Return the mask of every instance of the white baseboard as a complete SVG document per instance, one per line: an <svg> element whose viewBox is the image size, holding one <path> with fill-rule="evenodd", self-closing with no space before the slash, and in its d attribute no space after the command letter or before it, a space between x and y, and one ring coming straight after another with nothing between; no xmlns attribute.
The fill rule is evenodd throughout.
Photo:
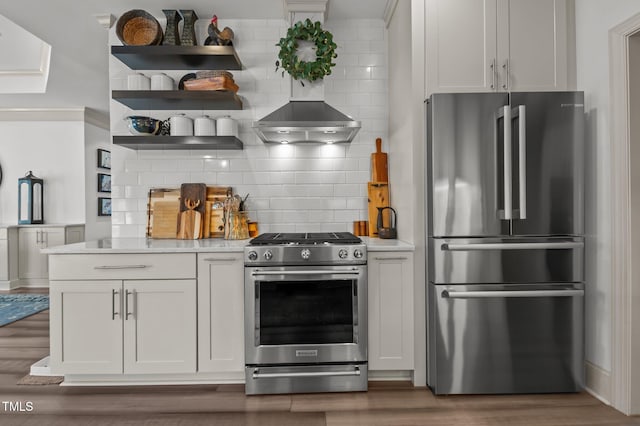
<svg viewBox="0 0 640 426"><path fill-rule="evenodd" d="M5 291L12 290L20 287L20 283L19 280L4 280L0 281L0 290Z"/></svg>
<svg viewBox="0 0 640 426"><path fill-rule="evenodd" d="M412 381L412 371L408 370L387 371L385 370L373 370L375 371L368 370L368 381Z"/></svg>
<svg viewBox="0 0 640 426"><path fill-rule="evenodd" d="M607 405L611 405L611 379L610 372L606 371L599 367L589 362L585 362L585 390L590 394Z"/></svg>
<svg viewBox="0 0 640 426"><path fill-rule="evenodd" d="M56 376L59 374L52 374L50 366L50 356L46 356L46 357L42 359L31 365L30 371L30 375L35 376Z"/></svg>

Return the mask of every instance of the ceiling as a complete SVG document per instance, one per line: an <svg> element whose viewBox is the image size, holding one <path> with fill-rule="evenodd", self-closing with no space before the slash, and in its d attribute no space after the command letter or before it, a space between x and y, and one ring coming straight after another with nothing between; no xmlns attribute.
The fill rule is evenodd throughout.
<svg viewBox="0 0 640 426"><path fill-rule="evenodd" d="M55 108L88 107L107 114L109 106L108 69L108 32L97 22L96 15L113 14L116 18L126 11L135 8L143 9L158 17L162 16L162 9L194 9L199 17L209 17L215 12L223 23L223 19L285 19L284 0L193 0L187 1L169 0L18 0L1 2L0 14L24 28L52 46L52 52L48 87L45 94L26 94L0 95L0 108ZM328 20L341 19L382 19L388 0L328 0Z"/></svg>

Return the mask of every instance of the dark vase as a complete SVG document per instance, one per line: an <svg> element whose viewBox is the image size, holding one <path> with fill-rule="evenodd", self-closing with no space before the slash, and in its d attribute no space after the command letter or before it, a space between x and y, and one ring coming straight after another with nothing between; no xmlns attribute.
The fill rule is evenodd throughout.
<svg viewBox="0 0 640 426"><path fill-rule="evenodd" d="M187 46L196 46L195 24L195 23L198 18L194 10L179 10L184 20L183 25L182 33L180 39L181 44Z"/></svg>
<svg viewBox="0 0 640 426"><path fill-rule="evenodd" d="M166 17L166 26L164 36L163 45L180 45L181 42L178 30L178 23L183 19L180 15L177 10L169 9L164 9L162 10Z"/></svg>

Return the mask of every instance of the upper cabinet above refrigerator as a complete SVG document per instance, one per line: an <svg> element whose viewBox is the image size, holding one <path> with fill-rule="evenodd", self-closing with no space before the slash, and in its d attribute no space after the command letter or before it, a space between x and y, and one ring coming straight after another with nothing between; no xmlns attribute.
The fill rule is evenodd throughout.
<svg viewBox="0 0 640 426"><path fill-rule="evenodd" d="M427 103L427 150L430 161L426 168L429 206L428 227L429 236L438 237L578 236L583 234L583 145L584 109L582 92L530 92L522 93L433 94Z"/></svg>
<svg viewBox="0 0 640 426"><path fill-rule="evenodd" d="M567 0L427 0L425 4L426 92L427 97L432 93L505 91L540 91L571 90L575 84L575 71L570 65L575 54L575 43L570 35L574 33L574 23L569 18L573 13L573 1Z"/></svg>

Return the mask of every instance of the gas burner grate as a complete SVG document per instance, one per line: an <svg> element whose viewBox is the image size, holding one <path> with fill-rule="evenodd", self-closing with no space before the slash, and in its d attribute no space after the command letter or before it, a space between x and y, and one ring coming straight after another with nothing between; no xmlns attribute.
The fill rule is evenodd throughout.
<svg viewBox="0 0 640 426"><path fill-rule="evenodd" d="M363 241L350 232L323 232L319 233L264 233L253 239L248 243L251 245L269 245L292 244L358 244Z"/></svg>

